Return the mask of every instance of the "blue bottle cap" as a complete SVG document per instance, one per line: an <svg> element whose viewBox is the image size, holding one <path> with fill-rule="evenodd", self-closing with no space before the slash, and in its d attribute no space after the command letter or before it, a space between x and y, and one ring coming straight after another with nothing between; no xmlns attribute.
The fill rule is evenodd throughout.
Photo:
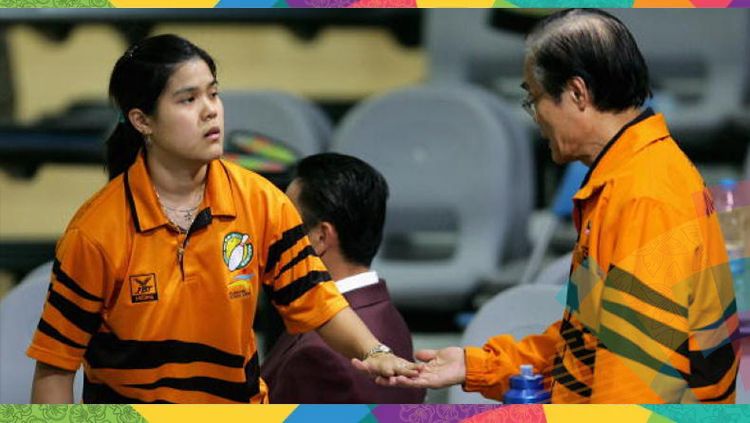
<svg viewBox="0 0 750 423"><path fill-rule="evenodd" d="M723 189L729 191L734 190L737 186L737 181L733 179L729 178L724 178L719 181L719 186Z"/></svg>

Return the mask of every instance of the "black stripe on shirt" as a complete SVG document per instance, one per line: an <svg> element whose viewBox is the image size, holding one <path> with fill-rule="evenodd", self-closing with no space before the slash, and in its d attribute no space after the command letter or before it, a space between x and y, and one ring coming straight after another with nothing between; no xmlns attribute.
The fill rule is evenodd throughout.
<svg viewBox="0 0 750 423"><path fill-rule="evenodd" d="M146 369L155 368L170 363L207 362L234 368L243 368L244 356L232 354L204 344L173 340L153 341L121 340L111 333L97 333L91 340L85 356L86 360L92 368L137 369Z"/></svg>
<svg viewBox="0 0 750 423"><path fill-rule="evenodd" d="M267 273L274 269L280 260L283 253L293 246L306 235L302 224L295 227L284 232L281 238L269 247L267 263L264 272Z"/></svg>
<svg viewBox="0 0 750 423"><path fill-rule="evenodd" d="M561 357L555 357L555 362L551 374L555 381L561 384L571 391L583 397L587 398L591 397L592 391L590 387L577 379L570 373L562 362Z"/></svg>
<svg viewBox="0 0 750 423"><path fill-rule="evenodd" d="M100 314L96 312L88 312L58 293L54 289L49 293L47 302L56 309L69 321L77 327L88 334L92 334L98 330L102 322L102 318Z"/></svg>
<svg viewBox="0 0 750 423"><path fill-rule="evenodd" d="M149 390L165 387L183 391L197 391L206 393L232 401L240 403L249 403L252 398L260 392L259 377L259 362L257 352L248 362L245 368L246 382L231 382L220 379L208 377L173 378L163 378L148 384L128 384L127 387Z"/></svg>
<svg viewBox="0 0 750 423"><path fill-rule="evenodd" d="M240 403L248 403L250 399L248 388L248 384L243 382L231 382L215 378L197 376L199 377L181 378L163 378L148 384L133 384L123 385L127 387L147 390L151 390L159 388L169 388L184 391L195 391L202 392L226 399L232 401Z"/></svg>
<svg viewBox="0 0 750 423"><path fill-rule="evenodd" d="M735 392L737 383L736 382L736 375L734 379L723 393L716 397L704 399L699 399L703 402L718 402L726 400L730 396Z"/></svg>
<svg viewBox="0 0 750 423"><path fill-rule="evenodd" d="M274 280L279 279L282 274L293 267L297 264L305 259L310 256L314 256L315 252L312 246L309 245L299 252L295 258L281 268L276 276L275 276Z"/></svg>
<svg viewBox="0 0 750 423"><path fill-rule="evenodd" d="M151 404L172 404L172 402L162 400L158 400L151 402L147 402L134 398L125 396L117 392L107 385L103 384L93 383L84 374L84 383L82 399L83 403L90 404L142 404L146 403Z"/></svg>
<svg viewBox="0 0 750 423"><path fill-rule="evenodd" d="M40 319L37 329L42 333L62 343L75 348L81 349L85 349L86 346L79 344L67 337L61 333L47 322L43 319Z"/></svg>
<svg viewBox="0 0 750 423"><path fill-rule="evenodd" d="M331 277L329 273L324 271L311 271L304 276L297 279L284 287L272 292L270 296L271 300L278 305L286 306L303 295L319 283L331 280Z"/></svg>
<svg viewBox="0 0 750 423"><path fill-rule="evenodd" d="M580 361L592 370L593 370L595 362L595 349L589 349L585 348L585 344L583 338L584 332L576 328L565 318L562 322L560 329L560 334L565 340L570 352Z"/></svg>
<svg viewBox="0 0 750 423"><path fill-rule="evenodd" d="M250 398L251 398L260 393L260 370L259 359L257 351L253 356L248 362L245 367L245 374Z"/></svg>
<svg viewBox="0 0 750 423"><path fill-rule="evenodd" d="M697 388L715 385L721 381L732 368L735 361L739 359L731 342L726 342L723 346L714 349L709 353L705 351L690 351L689 355L690 359L690 376L688 383L691 388Z"/></svg>
<svg viewBox="0 0 750 423"><path fill-rule="evenodd" d="M102 302L104 300L102 298L92 294L83 289L80 285L61 269L61 262L55 258L53 266L53 273L58 281L84 299L92 301Z"/></svg>

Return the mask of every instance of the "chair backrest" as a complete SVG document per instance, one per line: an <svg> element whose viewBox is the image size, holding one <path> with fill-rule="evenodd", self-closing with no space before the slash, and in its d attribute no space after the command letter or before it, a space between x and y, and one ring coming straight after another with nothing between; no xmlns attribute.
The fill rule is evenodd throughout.
<svg viewBox="0 0 750 423"><path fill-rule="evenodd" d="M543 332L548 326L562 317L564 306L558 299L565 297L559 293L565 289L565 285L520 285L506 290L499 293L481 307L464 332L461 342L461 346L480 346L486 343L489 338L501 334L510 334L518 341L526 336ZM448 403L468 403L475 404L496 403L495 401L485 398L478 393L472 393L464 392L460 386L452 386L448 392Z"/></svg>
<svg viewBox="0 0 750 423"><path fill-rule="evenodd" d="M332 125L326 115L314 104L302 98L281 91L223 91L221 97L224 105L225 123L225 132L228 138L236 131L251 131L259 133L284 143L295 150L302 157L313 154L319 153L326 150L332 133Z"/></svg>
<svg viewBox="0 0 750 423"><path fill-rule="evenodd" d="M682 9L660 9L636 10L614 9L608 11L620 18L633 34L648 65L655 96L654 107L665 114L671 130L681 139L705 129L711 129L736 115L743 106L744 96L748 89L747 67L750 54L750 11L742 10L703 9L698 11Z"/></svg>
<svg viewBox="0 0 750 423"><path fill-rule="evenodd" d="M492 88L508 99L519 100L523 94L519 86L523 81L523 63L525 48L523 34L492 27L491 22L492 14L496 12L491 9L462 9L458 10L432 9L425 12L424 38L429 62L430 81L441 83L448 82L470 82ZM522 113L519 109L518 116Z"/></svg>
<svg viewBox="0 0 750 423"><path fill-rule="evenodd" d="M494 109L497 115L510 132L511 162L511 170L514 177L511 189L511 201L507 204L511 209L511 223L505 249L505 259L516 259L529 256L531 245L528 235L529 218L534 209L534 196L536 188L535 163L532 138L530 134L530 127L521 123L514 116L521 108L509 104L494 93L480 89L474 89L478 96Z"/></svg>
<svg viewBox="0 0 750 423"><path fill-rule="evenodd" d="M532 282L532 284L542 285L563 286L567 284L570 278L570 272L572 261L572 252L557 258L546 266L541 271Z"/></svg>
<svg viewBox="0 0 750 423"><path fill-rule="evenodd" d="M26 356L26 351L37 327L46 298L50 281L52 262L41 265L33 270L14 288L0 302L0 403L9 403L24 404L30 401L31 386L35 365L35 361ZM74 390L76 401L80 401L82 393L82 378L80 370L76 376Z"/></svg>
<svg viewBox="0 0 750 423"><path fill-rule="evenodd" d="M463 304L456 299L470 295L480 278L495 270L503 254L512 217L513 153L512 140L513 132L477 88L465 86L425 86L402 89L364 101L345 116L334 137L333 150L361 158L382 172L389 184L390 193L383 244L372 266L388 280L391 293L396 304L434 308L460 308Z"/></svg>
<svg viewBox="0 0 750 423"><path fill-rule="evenodd" d="M536 185L533 146L530 133L538 130L519 105L524 92L520 87L523 80L524 34L492 26L492 17L496 10L488 9L474 9L452 10L431 9L425 12L424 38L429 62L429 82L435 84L471 83L488 88L491 106L499 108L499 115L506 119L506 124L512 132L513 163L515 179L512 196L512 211L513 221L505 252L507 260L528 256L530 248L527 231L529 216L533 210ZM498 96L505 101L496 101ZM510 100L512 107L505 102ZM510 10L509 14L518 13Z"/></svg>

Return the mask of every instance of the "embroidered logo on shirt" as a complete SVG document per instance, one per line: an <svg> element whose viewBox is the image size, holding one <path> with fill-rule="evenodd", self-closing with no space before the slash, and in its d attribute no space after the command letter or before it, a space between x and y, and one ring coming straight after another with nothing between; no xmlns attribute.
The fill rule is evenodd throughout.
<svg viewBox="0 0 750 423"><path fill-rule="evenodd" d="M147 274L129 275L131 298L132 303L136 303L152 301L157 301L158 299L156 277L154 273Z"/></svg>
<svg viewBox="0 0 750 423"><path fill-rule="evenodd" d="M229 270L233 272L246 266L251 260L253 256L253 247L249 240L249 235L237 232L231 232L224 237L223 246L223 259Z"/></svg>

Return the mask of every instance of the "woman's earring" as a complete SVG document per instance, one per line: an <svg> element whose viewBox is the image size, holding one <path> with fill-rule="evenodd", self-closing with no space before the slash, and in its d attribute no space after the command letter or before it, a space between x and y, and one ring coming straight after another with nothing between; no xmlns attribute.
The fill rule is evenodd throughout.
<svg viewBox="0 0 750 423"><path fill-rule="evenodd" d="M144 143L147 148L152 146L153 142L151 139L150 135L144 135Z"/></svg>

